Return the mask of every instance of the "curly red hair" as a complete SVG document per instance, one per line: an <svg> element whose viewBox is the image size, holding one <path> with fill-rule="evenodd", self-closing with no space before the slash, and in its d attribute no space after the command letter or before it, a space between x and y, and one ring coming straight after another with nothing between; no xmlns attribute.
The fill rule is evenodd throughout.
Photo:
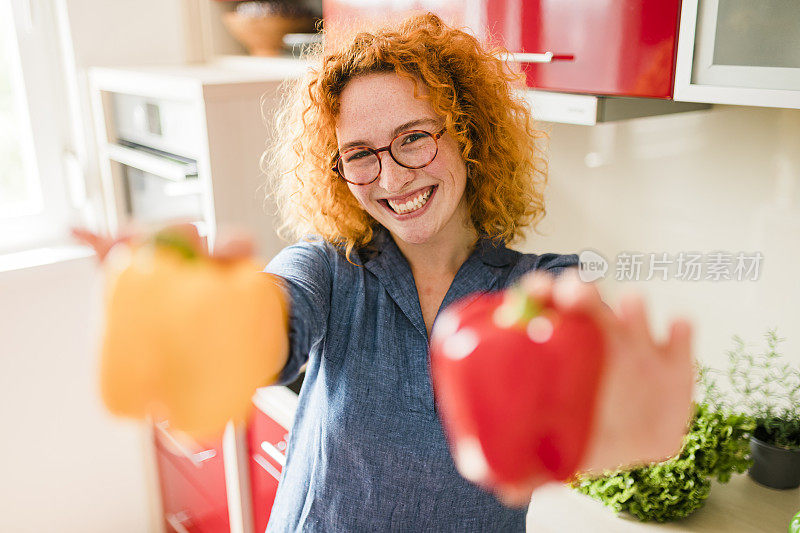
<svg viewBox="0 0 800 533"><path fill-rule="evenodd" d="M332 169L338 154L335 128L342 91L349 81L360 75L378 72L393 72L427 86L430 104L436 113L444 118L446 130L458 141L467 170L466 201L472 222L478 231L492 240L510 243L520 237L525 226L537 224L545 214L543 194L547 167L539 141L547 135L536 129L524 99L514 93L513 86L520 83L523 75L512 71L500 57L501 49L485 50L473 35L448 26L436 15L429 13L409 17L399 24L348 35L327 33L324 43L307 57L312 66L303 77L293 82L284 97L282 111L277 114L275 148L264 156L265 167L281 170L273 189L283 218L282 235L297 238L313 233L332 243L345 247L348 258L353 249L367 244L372 238L376 221L361 207L344 182Z"/></svg>

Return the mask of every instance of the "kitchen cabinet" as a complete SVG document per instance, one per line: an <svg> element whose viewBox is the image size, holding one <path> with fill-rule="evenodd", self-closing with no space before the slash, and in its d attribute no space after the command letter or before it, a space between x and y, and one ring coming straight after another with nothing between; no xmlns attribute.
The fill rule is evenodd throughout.
<svg viewBox="0 0 800 533"><path fill-rule="evenodd" d="M270 387L258 391L254 398L254 403L257 407L248 429L250 482L251 486L254 528L258 532L264 532L268 521L270 510L274 502L281 474L285 465L290 430L297 404L297 395L287 388Z"/></svg>
<svg viewBox="0 0 800 533"><path fill-rule="evenodd" d="M159 476L159 485L166 530L212 533L229 532L227 492L222 452L222 441L201 444L198 450L191 450L170 434L167 421L163 421L156 424L154 444Z"/></svg>
<svg viewBox="0 0 800 533"><path fill-rule="evenodd" d="M684 0L681 15L674 99L683 101L791 108L800 108L800 3L790 0L763 0L756 2L745 0Z"/></svg>
<svg viewBox="0 0 800 533"><path fill-rule="evenodd" d="M508 0L485 0L473 2L448 1L436 2L435 8L424 2L410 2L398 3L391 0L373 2L370 9L358 9L351 0L324 0L323 7L326 23L336 24L353 18L381 21L389 14L399 18L415 10L431 9L451 24L466 28L482 41L501 44L509 51L509 61L520 63L528 87L538 90L623 97L671 98L680 6L680 0L620 0L615 2L543 0L524 2Z"/></svg>
<svg viewBox="0 0 800 533"><path fill-rule="evenodd" d="M172 533L241 533L264 532L286 459L290 431L297 406L297 392L302 382L302 377L288 387L278 386L265 387L257 390L253 397L253 413L246 428L230 424L222 437L213 441L200 442L174 435L170 430L168 421L158 421L151 426L152 474L156 499L154 512L158 516L156 530Z"/></svg>
<svg viewBox="0 0 800 533"><path fill-rule="evenodd" d="M119 68L92 68L89 73L106 223L112 236L131 223L147 227L158 227L178 221L194 223L212 247L218 230L225 226L244 227L254 235L258 256L270 258L285 245L276 234L277 220L267 205L264 185L268 178L258 165L270 134L263 117L272 115L279 102L279 86L288 78L300 75L306 68L302 62L276 58L268 64L218 60L208 64Z"/></svg>
<svg viewBox="0 0 800 533"><path fill-rule="evenodd" d="M388 17L400 18L415 10L433 10L451 24L467 28L480 39L493 38L508 48L510 59L521 62L527 85L537 93L546 93L537 105L544 106L547 120L586 124L585 115L594 113L590 99L570 99L572 95L633 99L613 104L624 109L623 113L598 111L598 121L688 110L687 103L714 103L792 108L800 108L800 3L792 0L623 0L613 2L546 0L478 0L467 2L443 0L437 2L378 0L365 7L352 0L323 0L326 26L350 19L384 20ZM671 100L642 109L639 98ZM574 117L566 111L572 106L583 110ZM548 96L553 91L562 98Z"/></svg>
<svg viewBox="0 0 800 533"><path fill-rule="evenodd" d="M509 50L512 59L522 63L528 86L540 90L612 96L643 97L669 99L672 95L673 69L675 58L680 0L621 0L613 2L599 2L595 0L516 2L501 0L488 0L485 4L485 28Z"/></svg>
<svg viewBox="0 0 800 533"><path fill-rule="evenodd" d="M615 2L544 0L531 1L499 0L479 0L468 2L449 0L437 2L378 0L365 7L351 0L323 0L323 10L326 28L352 20L382 22L390 18L399 19L414 11L434 11L449 24L465 28L481 41L500 44L508 50L508 62L519 63L529 89L521 91L537 120L587 125L610 121L706 109L708 105L673 101L673 91L680 8L680 0L620 0Z"/></svg>

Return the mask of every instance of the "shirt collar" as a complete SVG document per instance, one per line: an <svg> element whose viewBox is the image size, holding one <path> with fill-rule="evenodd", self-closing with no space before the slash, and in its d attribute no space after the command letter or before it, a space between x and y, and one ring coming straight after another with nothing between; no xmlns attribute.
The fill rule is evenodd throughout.
<svg viewBox="0 0 800 533"><path fill-rule="evenodd" d="M362 254L365 268L375 275L417 330L427 339L427 332L424 322L414 279L409 264L390 234L383 226L377 226L374 237L369 246ZM461 266L441 304L440 311L454 301L474 292L491 290L495 287L503 268L512 263L514 255L519 253L508 249L503 244L495 245L490 239L480 238L473 252Z"/></svg>
<svg viewBox="0 0 800 533"><path fill-rule="evenodd" d="M484 264L494 267L505 267L510 265L518 252L510 250L502 243L496 244L489 238L482 236L479 240L476 249L476 253Z"/></svg>
<svg viewBox="0 0 800 533"><path fill-rule="evenodd" d="M472 255L476 255L484 264L494 267L505 267L510 265L519 253L509 249L502 243L497 244L489 238L485 236L481 236ZM402 254L391 236L390 232L384 226L378 225L374 230L374 235L372 240L361 254L362 259L366 262L376 259L387 247L393 248L390 252L392 255L395 251L402 256Z"/></svg>

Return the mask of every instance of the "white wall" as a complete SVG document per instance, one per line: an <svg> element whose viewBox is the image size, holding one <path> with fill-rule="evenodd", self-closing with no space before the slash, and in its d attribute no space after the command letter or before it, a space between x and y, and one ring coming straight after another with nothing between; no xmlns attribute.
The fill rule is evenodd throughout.
<svg viewBox="0 0 800 533"><path fill-rule="evenodd" d="M149 524L141 431L136 424L111 418L101 404L97 387L97 346L99 330L101 288L94 257L30 269L0 273L0 401L3 428L0 449L2 468L0 530L14 533L51 531L72 532L144 532Z"/></svg>
<svg viewBox="0 0 800 533"><path fill-rule="evenodd" d="M586 248L597 250L613 264L619 252L715 252L762 252L762 273L757 281L616 281L612 271L601 284L604 295L613 304L624 291L639 290L648 298L656 333L665 334L669 317L681 314L692 318L696 324L695 354L707 364L723 365L734 332L763 348L762 335L768 327L777 326L784 337L786 355L800 365L800 283L795 272L800 260L800 204L797 197L800 174L800 111L736 106L716 106L709 111L645 118L591 127L556 125L551 128L550 183L548 191L548 215L539 228L546 236L532 235L521 248L527 251L577 252ZM594 169L585 163L587 159L607 161Z"/></svg>

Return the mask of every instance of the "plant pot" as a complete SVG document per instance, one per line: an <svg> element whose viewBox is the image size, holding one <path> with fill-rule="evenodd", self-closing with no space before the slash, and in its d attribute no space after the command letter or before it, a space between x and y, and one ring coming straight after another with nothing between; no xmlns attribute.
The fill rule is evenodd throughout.
<svg viewBox="0 0 800 533"><path fill-rule="evenodd" d="M751 478L765 486L776 489L793 489L800 486L800 449L785 449L766 443L755 436L751 436L750 443L751 456L754 461L748 472Z"/></svg>
<svg viewBox="0 0 800 533"><path fill-rule="evenodd" d="M255 16L247 16L234 12L224 13L223 22L228 30L248 51L251 55L264 56L277 56L283 54L283 36L288 33L297 33L314 31L314 17L288 17L280 15Z"/></svg>

